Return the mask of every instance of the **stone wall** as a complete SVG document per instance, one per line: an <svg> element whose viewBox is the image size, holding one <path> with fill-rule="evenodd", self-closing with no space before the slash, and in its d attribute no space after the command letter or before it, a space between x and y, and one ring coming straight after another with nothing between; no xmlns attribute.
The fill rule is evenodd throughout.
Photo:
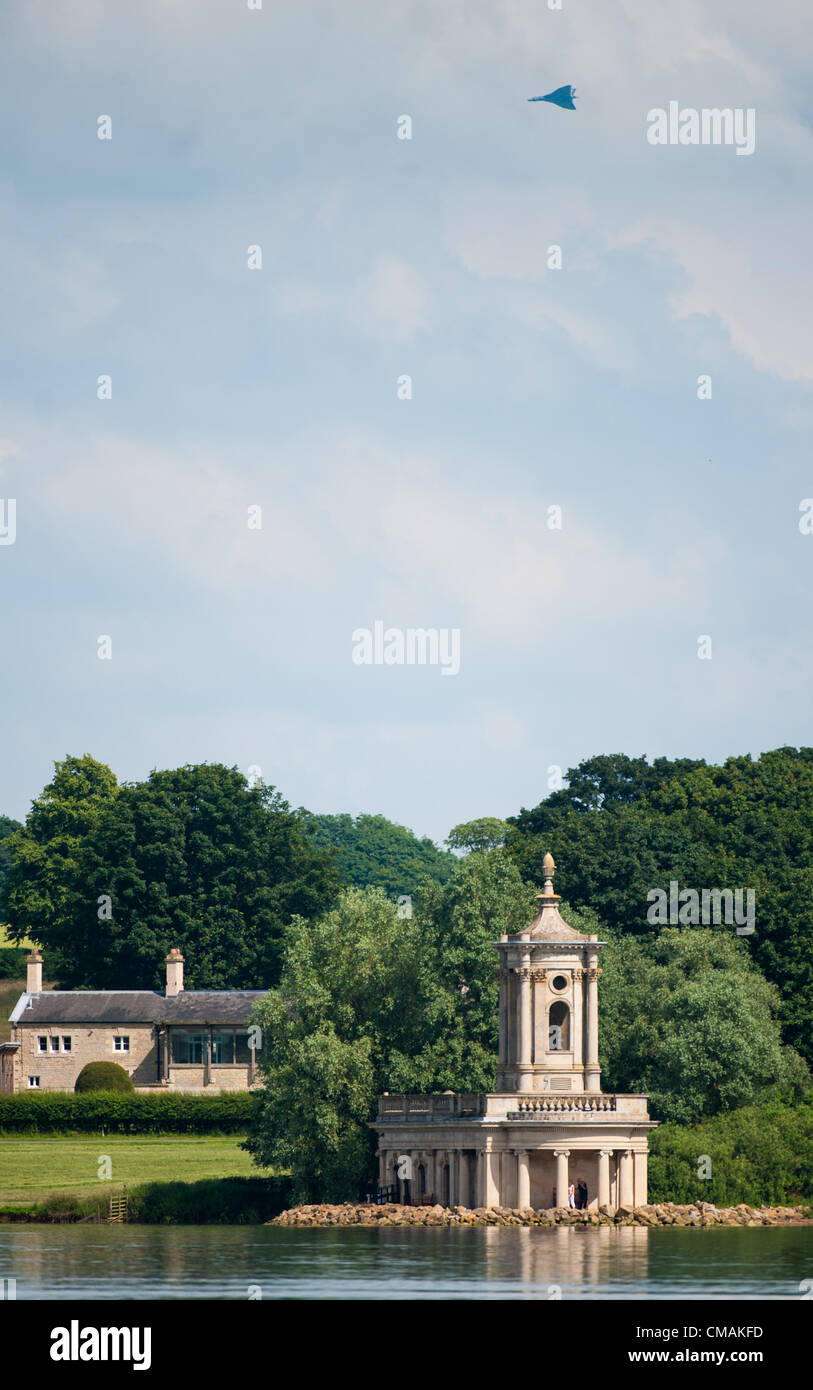
<svg viewBox="0 0 813 1390"><path fill-rule="evenodd" d="M21 1042L19 1068L16 1079L17 1091L24 1092L30 1089L72 1091L79 1073L88 1062L111 1061L122 1066L136 1085L147 1085L156 1081L157 1059L155 1032L153 1024L101 1025L66 1024L59 1025L15 1025L11 1040ZM39 1052L39 1037L47 1037L50 1050L52 1037L59 1039L60 1052ZM114 1051L114 1039L116 1035L129 1037L129 1052ZM29 1088L29 1075L40 1076L39 1088ZM62 1051L65 1036L71 1039L70 1052Z"/></svg>

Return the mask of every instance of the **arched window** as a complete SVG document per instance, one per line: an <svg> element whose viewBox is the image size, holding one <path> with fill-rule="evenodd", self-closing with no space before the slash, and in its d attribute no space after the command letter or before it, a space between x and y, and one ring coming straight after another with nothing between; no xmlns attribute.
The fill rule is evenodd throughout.
<svg viewBox="0 0 813 1390"><path fill-rule="evenodd" d="M552 1004L549 1014L549 1032L548 1051L570 1051L570 1011L568 1006L564 1001L558 1000Z"/></svg>

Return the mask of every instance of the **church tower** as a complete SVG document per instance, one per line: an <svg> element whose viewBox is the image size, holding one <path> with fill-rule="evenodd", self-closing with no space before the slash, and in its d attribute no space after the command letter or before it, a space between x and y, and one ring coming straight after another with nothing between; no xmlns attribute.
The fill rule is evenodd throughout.
<svg viewBox="0 0 813 1390"><path fill-rule="evenodd" d="M536 916L525 930L494 943L499 955L499 1051L494 1094L381 1095L373 1128L378 1134L379 1184L395 1200L423 1200L467 1207L547 1208L575 1203L591 1209L633 1208L647 1203L648 1133L656 1124L648 1116L647 1096L603 1093L598 1058L598 956L604 943L569 926L561 916L553 882L556 866L550 852L543 859L544 884Z"/></svg>
<svg viewBox="0 0 813 1390"><path fill-rule="evenodd" d="M511 937L504 935L499 942L500 980L499 1059L496 1091L564 1094L601 1092L598 1056L598 952L602 944L596 936L587 937L568 925L559 914L560 897L552 889L556 865L548 852L543 859L544 891L537 895L539 913L525 931Z"/></svg>

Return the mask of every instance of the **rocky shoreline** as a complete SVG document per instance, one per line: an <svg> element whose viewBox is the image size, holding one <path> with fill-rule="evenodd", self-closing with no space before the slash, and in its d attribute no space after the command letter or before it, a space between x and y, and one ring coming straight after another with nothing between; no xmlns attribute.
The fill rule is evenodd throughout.
<svg viewBox="0 0 813 1390"><path fill-rule="evenodd" d="M720 1226L768 1226L811 1225L810 1208L802 1206L753 1208L745 1204L720 1209L709 1203L700 1202L692 1205L662 1203L635 1208L623 1207L582 1211L565 1208L537 1209L476 1208L383 1204L304 1205L286 1210L267 1224L292 1227L373 1226L573 1226L587 1227L627 1225L699 1227Z"/></svg>

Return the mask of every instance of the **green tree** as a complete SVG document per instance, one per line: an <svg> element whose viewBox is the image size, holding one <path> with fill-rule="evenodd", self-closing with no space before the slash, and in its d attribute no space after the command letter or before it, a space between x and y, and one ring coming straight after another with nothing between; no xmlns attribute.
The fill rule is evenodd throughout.
<svg viewBox="0 0 813 1390"><path fill-rule="evenodd" d="M591 906L613 931L648 935L648 892L677 880L681 888L753 888L756 905L756 932L742 939L767 979L779 987L784 1040L813 1062L813 935L809 904L813 895L813 748L785 748L766 753L754 761L750 756L730 758L720 767L690 760L630 759L620 755L590 759L568 772L569 786L511 819L506 847L526 878L541 883L541 855L549 848L558 862L568 900L578 908ZM733 926L707 929L733 933Z"/></svg>
<svg viewBox="0 0 813 1390"><path fill-rule="evenodd" d="M2 914L4 901L5 885L13 863L13 855L9 839L12 834L22 829L21 823L5 815L0 815L0 921L4 920Z"/></svg>
<svg viewBox="0 0 813 1390"><path fill-rule="evenodd" d="M82 758L70 756L55 764L54 778L33 802L25 824L10 832L2 846L10 861L0 905L0 919L8 920L11 936L19 942L29 936L49 947L48 973L54 978L70 971L74 950L70 935L77 901L87 902L85 871L81 860L88 838L103 814L115 802L119 788L112 769L85 754Z"/></svg>
<svg viewBox="0 0 813 1390"><path fill-rule="evenodd" d="M280 986L261 1002L254 1014L263 1031L263 1084L259 1112L247 1147L259 1164L289 1168L298 1200L342 1200L356 1195L371 1166L374 1142L366 1123L374 1117L376 1096L390 1076L412 1071L411 1057L419 1050L427 1004L422 973L420 930L416 919L403 918L381 889L343 891L337 907L312 925L296 918L285 935Z"/></svg>
<svg viewBox="0 0 813 1390"><path fill-rule="evenodd" d="M484 817L454 826L445 842L452 850L468 852L486 852L500 847L504 844L509 827L507 822L491 817Z"/></svg>
<svg viewBox="0 0 813 1390"><path fill-rule="evenodd" d="M323 911L335 897L339 880L327 854L305 841L294 813L272 787L250 787L238 769L204 764L152 772L145 782L124 785L95 801L82 818L76 814L63 831L64 812L44 835L40 821L54 807L54 795L39 798L21 836L22 852L17 851L9 896L10 922L19 931L33 930L47 957L49 973L56 963L62 983L71 986L149 988L162 986L167 949L177 945L187 958L186 984L195 989L255 988L275 984L279 973L279 942L284 925L296 914L309 918Z"/></svg>
<svg viewBox="0 0 813 1390"><path fill-rule="evenodd" d="M654 1117L687 1123L766 1100L778 1086L804 1090L810 1082L806 1066L794 1051L782 1045L779 1021L779 995L754 966L741 939L702 930L670 928L647 940L631 938L611 940L601 953L603 970L600 986L600 1047L604 1088L650 1095Z"/></svg>
<svg viewBox="0 0 813 1390"><path fill-rule="evenodd" d="M313 814L301 808L298 813L305 831L317 846L335 851L337 866L345 883L361 888L379 886L391 897L413 896L424 877L445 883L454 872L455 856L441 850L427 837L417 838L412 831L379 815L362 814L355 818L348 814Z"/></svg>
<svg viewBox="0 0 813 1390"><path fill-rule="evenodd" d="M498 959L495 944L503 933L513 934L525 928L535 915L534 889L523 882L513 861L502 855L474 851L460 861L453 879L447 885L425 885L418 897L417 909L425 945L425 968L435 987L435 1025L425 1041L419 1061L420 1070L437 1090L479 1091L495 1085L498 1043Z"/></svg>

